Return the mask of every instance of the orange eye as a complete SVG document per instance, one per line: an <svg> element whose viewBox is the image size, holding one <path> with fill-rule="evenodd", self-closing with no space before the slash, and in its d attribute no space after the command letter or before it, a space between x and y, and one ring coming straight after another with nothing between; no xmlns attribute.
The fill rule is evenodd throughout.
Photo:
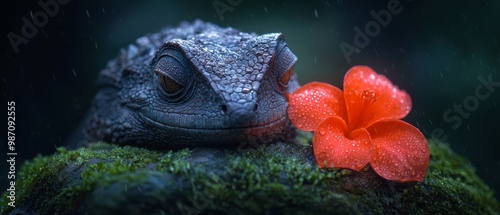
<svg viewBox="0 0 500 215"><path fill-rule="evenodd" d="M170 102L176 102L180 101L188 95L193 84L193 79L192 70L184 56L180 52L176 50L170 49L166 49L155 63L153 68L155 73L157 77L158 85L158 90L161 96Z"/></svg>
<svg viewBox="0 0 500 215"><path fill-rule="evenodd" d="M157 69L155 71L160 81L160 85L164 91L170 94L174 94L178 92L185 87L171 78L161 71Z"/></svg>
<svg viewBox="0 0 500 215"><path fill-rule="evenodd" d="M288 89L289 80L290 81L294 74L294 67L296 60L297 62L297 57L293 54L284 41L280 41L277 45L276 49L277 53L274 64L274 68L273 68L277 78L277 90L283 93Z"/></svg>
<svg viewBox="0 0 500 215"><path fill-rule="evenodd" d="M278 81L279 81L279 84L286 88L288 85L288 84L294 73L294 67L291 67L290 69L282 74Z"/></svg>

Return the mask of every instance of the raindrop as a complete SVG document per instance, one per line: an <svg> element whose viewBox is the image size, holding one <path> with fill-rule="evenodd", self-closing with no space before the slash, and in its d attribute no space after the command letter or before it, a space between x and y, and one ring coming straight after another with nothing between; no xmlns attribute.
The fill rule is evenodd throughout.
<svg viewBox="0 0 500 215"><path fill-rule="evenodd" d="M89 18L90 18L90 16L88 10L86 10L86 13Z"/></svg>
<svg viewBox="0 0 500 215"><path fill-rule="evenodd" d="M315 8L314 13L316 18L320 18L318 16L318 13L316 9Z"/></svg>
<svg viewBox="0 0 500 215"><path fill-rule="evenodd" d="M325 135L326 133L325 128L321 128L320 127L319 132L321 135Z"/></svg>

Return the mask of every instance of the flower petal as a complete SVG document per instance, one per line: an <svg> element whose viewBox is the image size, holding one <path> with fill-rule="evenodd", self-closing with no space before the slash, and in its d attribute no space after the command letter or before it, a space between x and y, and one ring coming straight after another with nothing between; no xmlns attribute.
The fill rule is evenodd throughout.
<svg viewBox="0 0 500 215"><path fill-rule="evenodd" d="M373 156L370 162L373 169L382 177L386 179L403 182L416 181L423 181L430 158L430 154L427 141L421 132L415 127L401 120L387 121L377 122L368 128L373 144Z"/></svg>
<svg viewBox="0 0 500 215"><path fill-rule="evenodd" d="M372 146L369 133L364 129L359 129L352 132L346 137L345 133L347 129L347 126L343 119L335 116L324 120L320 125L314 135L313 142L313 149L317 164L321 167L325 167L347 168L359 171L368 164L371 159Z"/></svg>
<svg viewBox="0 0 500 215"><path fill-rule="evenodd" d="M334 116L339 116L344 119L346 119L346 109L342 91L336 87L325 83L315 82L311 82L298 89L292 94L287 95L289 104L288 111L288 115L292 123L299 129L309 131L314 131L324 119Z"/></svg>
<svg viewBox="0 0 500 215"><path fill-rule="evenodd" d="M378 74L369 67L365 66L353 66L346 74L344 78L344 93L348 115L348 122L349 128L365 128L378 121L385 120L396 120L405 117L411 109L412 104L410 96L404 90L400 90L397 86L393 85L391 81L384 76Z"/></svg>

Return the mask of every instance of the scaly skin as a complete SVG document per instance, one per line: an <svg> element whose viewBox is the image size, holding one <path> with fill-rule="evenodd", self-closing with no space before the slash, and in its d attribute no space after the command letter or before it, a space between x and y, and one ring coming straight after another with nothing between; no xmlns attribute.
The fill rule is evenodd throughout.
<svg viewBox="0 0 500 215"><path fill-rule="evenodd" d="M299 86L293 73L293 67L297 59L287 46L282 35L278 33L260 35L240 32L232 28L222 28L212 24L199 21L191 23L183 23L178 27L165 30L139 38L136 45L131 45L115 59L110 61L107 66L100 74L98 81L99 89L85 124L85 134L90 141L102 140L114 143L159 148L175 148L204 146L241 145L241 143L267 143L289 138L293 131L286 112L288 106L285 94L293 91Z"/></svg>

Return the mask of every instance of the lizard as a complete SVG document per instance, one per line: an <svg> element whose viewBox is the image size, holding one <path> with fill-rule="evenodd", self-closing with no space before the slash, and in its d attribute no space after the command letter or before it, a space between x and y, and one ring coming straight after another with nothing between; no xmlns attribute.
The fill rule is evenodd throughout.
<svg viewBox="0 0 500 215"><path fill-rule="evenodd" d="M117 144L154 148L180 148L204 146L236 146L245 143L260 144L289 139L293 132L293 126L287 116L288 103L285 95L300 87L293 69L298 58L290 49L281 33L269 33L260 35L242 32L230 27L223 28L211 23L196 20L192 22L183 22L174 28L166 28L157 33L149 34L136 40L136 43L122 49L116 58L109 61L106 67L99 74L97 81L98 90L92 102L91 107L84 120L84 134L88 141L104 141Z"/></svg>

